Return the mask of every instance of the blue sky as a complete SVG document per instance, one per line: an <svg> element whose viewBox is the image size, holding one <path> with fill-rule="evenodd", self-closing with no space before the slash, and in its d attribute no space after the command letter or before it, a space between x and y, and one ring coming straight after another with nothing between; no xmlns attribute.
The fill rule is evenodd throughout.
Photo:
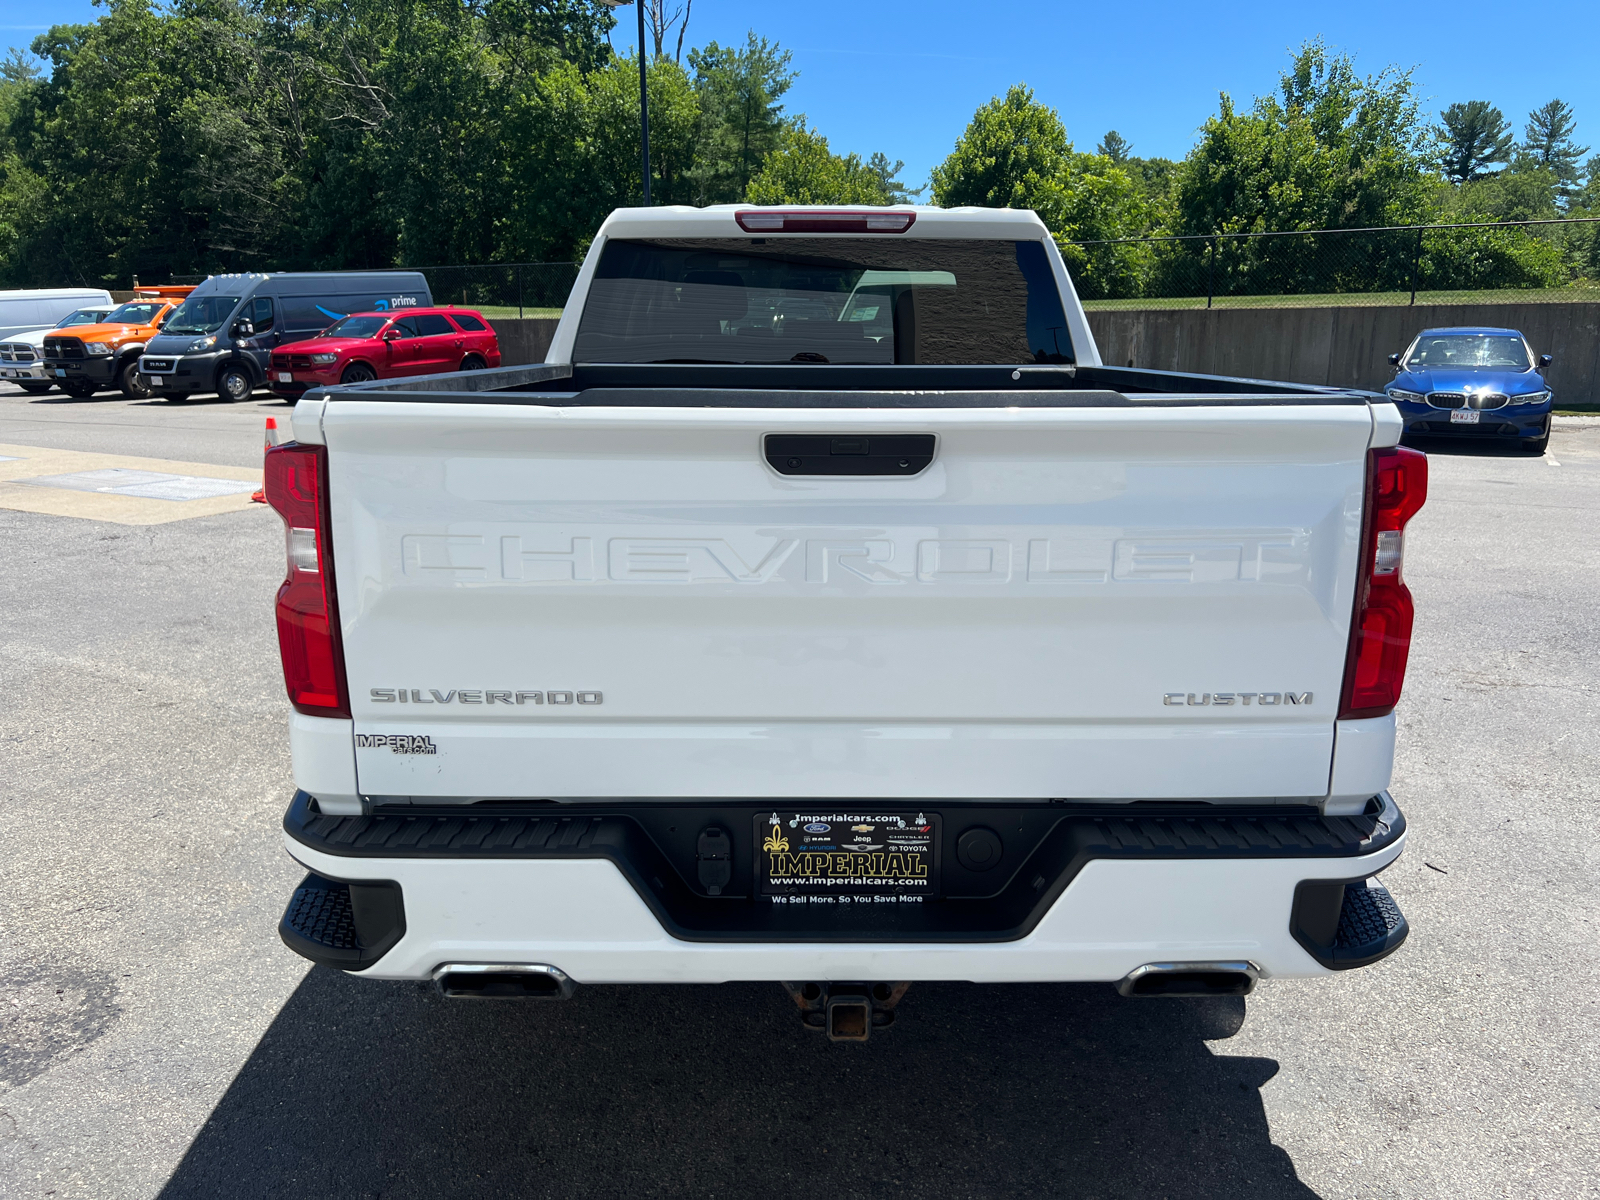
<svg viewBox="0 0 1600 1200"><path fill-rule="evenodd" d="M1273 88L1292 48L1319 34L1335 47L1352 52L1364 74L1391 64L1412 68L1429 111L1459 100L1486 99L1502 108L1519 133L1527 111L1557 95L1576 107L1581 141L1600 151L1600 10L1593 0L1549 0L1520 4L1432 0L1356 0L1310 5L1240 0L1223 8L1192 3L1050 5L1009 0L920 0L806 0L801 4L761 5L695 0L687 42L742 41L749 27L793 50L800 78L788 98L789 112L804 112L838 151L883 152L906 161L905 182L918 185L949 150L977 106L1021 80L1059 111L1077 147L1090 151L1107 129L1116 128L1143 155L1183 156L1224 90L1242 102ZM100 13L88 0L0 0L0 31L7 45L27 45L45 22L92 20ZM619 50L631 49L635 17L624 8L612 40Z"/></svg>

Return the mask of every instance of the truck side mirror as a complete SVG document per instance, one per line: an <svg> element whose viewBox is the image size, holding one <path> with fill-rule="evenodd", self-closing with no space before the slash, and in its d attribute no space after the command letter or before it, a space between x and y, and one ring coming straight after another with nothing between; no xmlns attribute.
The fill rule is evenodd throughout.
<svg viewBox="0 0 1600 1200"><path fill-rule="evenodd" d="M255 330L252 322L245 320L241 320L235 323L232 333L236 337L250 337L254 336Z"/></svg>
<svg viewBox="0 0 1600 1200"><path fill-rule="evenodd" d="M1392 366L1398 367L1400 364L1400 355L1397 353L1391 353L1387 359L1388 363Z"/></svg>

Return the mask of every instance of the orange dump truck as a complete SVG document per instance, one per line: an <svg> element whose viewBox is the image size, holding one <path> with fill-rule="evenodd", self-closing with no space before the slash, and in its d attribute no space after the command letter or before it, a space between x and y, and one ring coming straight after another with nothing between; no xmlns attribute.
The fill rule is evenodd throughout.
<svg viewBox="0 0 1600 1200"><path fill-rule="evenodd" d="M159 330L171 313L195 287L191 286L160 286L135 289L134 299L113 309L100 324L76 327L45 337L43 348L45 374L69 395L85 399L100 391L118 387L127 398L150 397L151 389L138 377L139 358L147 343Z"/></svg>

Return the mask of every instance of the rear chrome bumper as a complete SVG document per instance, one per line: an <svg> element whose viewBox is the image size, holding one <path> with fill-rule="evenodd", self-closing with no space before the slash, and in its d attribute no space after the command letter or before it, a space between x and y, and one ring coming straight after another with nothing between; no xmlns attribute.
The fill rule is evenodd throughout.
<svg viewBox="0 0 1600 1200"><path fill-rule="evenodd" d="M1076 843L1052 882L1030 854L1014 873L1016 885L1040 892L1038 910L1019 926L972 933L927 928L908 934L848 935L849 931L715 928L714 916L759 905L749 898L695 896L691 880L663 878L673 865L621 852L622 841L597 846L598 818L573 816L564 833L545 836L570 844L506 858L449 844L472 834L469 814L334 818L290 810L285 843L292 856L320 878L397 886L403 897L403 932L381 953L344 966L375 978L428 979L442 963L548 963L580 983L724 982L734 980L821 980L1118 981L1151 963L1250 962L1265 976L1312 976L1355 964L1321 953L1317 920L1297 921L1296 901L1307 885L1339 886L1374 875L1396 860L1404 848L1404 820L1386 793L1380 811L1365 818L1314 818L1271 846L1266 824L1239 826L1238 809L1186 810L1209 844L1166 846L1179 826L1135 811L1107 818L1080 812L1059 818L1105 826L1102 845ZM1339 840L1341 821L1370 835ZM1261 822L1288 819L1258 807ZM397 822L384 834L378 822Z"/></svg>

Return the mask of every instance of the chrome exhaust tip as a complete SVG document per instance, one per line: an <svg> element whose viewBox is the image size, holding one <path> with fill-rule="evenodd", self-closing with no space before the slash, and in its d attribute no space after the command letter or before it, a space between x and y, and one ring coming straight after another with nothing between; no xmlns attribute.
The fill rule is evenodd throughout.
<svg viewBox="0 0 1600 1200"><path fill-rule="evenodd" d="M549 964L445 964L436 968L431 977L444 997L455 999L508 999L563 1000L571 997L575 984L564 972Z"/></svg>
<svg viewBox="0 0 1600 1200"><path fill-rule="evenodd" d="M1229 961L1225 962L1162 962L1145 964L1136 968L1116 984L1118 992L1125 997L1195 997L1242 996L1250 994L1260 976L1260 968L1250 961Z"/></svg>

